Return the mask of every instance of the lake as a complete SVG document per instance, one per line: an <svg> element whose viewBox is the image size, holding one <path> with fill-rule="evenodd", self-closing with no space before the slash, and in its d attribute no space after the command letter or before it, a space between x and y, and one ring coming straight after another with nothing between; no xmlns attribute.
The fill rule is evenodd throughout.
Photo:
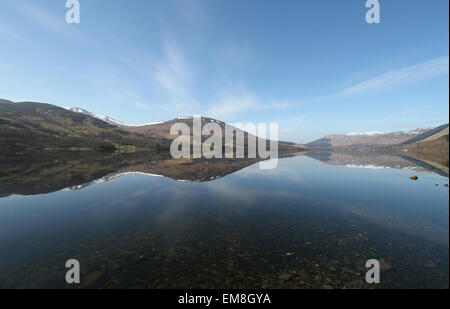
<svg viewBox="0 0 450 309"><path fill-rule="evenodd" d="M388 156L373 158L319 153L280 159L277 169L261 170L256 162L214 164L205 162L193 173L193 164L175 165L170 161L153 162L150 169L141 162L134 162L133 167L121 165L113 170L89 167L80 177L81 163L75 166L65 162L63 168L52 174L52 164L40 169L25 167L15 179L12 175L18 171L15 163L1 181L0 216L0 287L17 288L258 288L448 288L449 230L449 203L448 176L402 157ZM70 259L78 259L81 267L81 284L73 287L65 282L65 262ZM367 259L378 259L381 265L381 283L368 285L365 280ZM418 180L410 180L411 175L418 175Z"/></svg>

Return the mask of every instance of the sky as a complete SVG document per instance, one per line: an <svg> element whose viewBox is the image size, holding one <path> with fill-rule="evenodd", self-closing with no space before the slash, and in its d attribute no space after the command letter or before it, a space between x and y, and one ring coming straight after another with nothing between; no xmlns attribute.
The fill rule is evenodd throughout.
<svg viewBox="0 0 450 309"><path fill-rule="evenodd" d="M278 122L280 139L306 143L327 134L374 131L396 131L435 126L448 122L449 101L449 0L380 0L380 24L366 23L366 0L337 1L333 0L98 0L80 0L80 24L66 22L66 0L0 0L0 98L16 101L44 102L64 107L75 106L124 121L138 123L167 120L180 116L193 115L209 116L228 122Z"/></svg>

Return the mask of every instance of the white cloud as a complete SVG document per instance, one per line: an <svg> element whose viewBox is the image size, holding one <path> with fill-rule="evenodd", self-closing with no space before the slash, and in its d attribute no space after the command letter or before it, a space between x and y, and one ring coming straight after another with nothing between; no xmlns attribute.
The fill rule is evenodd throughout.
<svg viewBox="0 0 450 309"><path fill-rule="evenodd" d="M92 39L79 30L78 28L73 26L66 23L65 18L65 14L58 15L51 11L50 10L42 9L42 7L29 2L13 1L15 2L9 2L10 7L26 17L33 22L41 27L43 27L52 32L60 36L69 40L82 40L87 41L92 44L93 43L98 43L97 40Z"/></svg>
<svg viewBox="0 0 450 309"><path fill-rule="evenodd" d="M10 39L24 42L29 43L33 42L33 40L19 32L13 28L5 24L0 22L0 38L6 39Z"/></svg>
<svg viewBox="0 0 450 309"><path fill-rule="evenodd" d="M192 84L195 77L192 69L180 48L179 48L172 42L166 42L164 45L164 52L163 59L156 63L154 76L156 80L166 93L173 108L179 110L191 109L198 104L192 96L191 91Z"/></svg>
<svg viewBox="0 0 450 309"><path fill-rule="evenodd" d="M288 108L291 104L287 103L273 102L262 102L252 93L245 89L237 87L230 87L221 90L218 97L206 112L206 116L227 120L239 114L251 111L283 109Z"/></svg>
<svg viewBox="0 0 450 309"><path fill-rule="evenodd" d="M22 13L28 17L32 20L44 27L53 32L61 34L62 28L64 21L62 18L59 20L53 15L51 13L33 5L28 3L27 5L17 5L16 8Z"/></svg>
<svg viewBox="0 0 450 309"><path fill-rule="evenodd" d="M425 62L391 71L385 73L363 82L359 83L336 94L335 96L344 98L358 95L369 94L379 91L404 85L416 82L423 81L438 77L449 73L449 56L444 56L437 58Z"/></svg>
<svg viewBox="0 0 450 309"><path fill-rule="evenodd" d="M151 107L138 101L134 101L132 104L136 107L143 110L148 111L152 111L155 109L149 108Z"/></svg>
<svg viewBox="0 0 450 309"><path fill-rule="evenodd" d="M226 119L238 113L241 113L250 110L259 108L259 105L251 94L247 93L239 94L234 94L230 93L220 95L217 102L211 106L211 108L207 111L206 115L211 117L216 118Z"/></svg>
<svg viewBox="0 0 450 309"><path fill-rule="evenodd" d="M235 115L244 113L249 111L284 109L301 105L308 103L320 103L338 99L342 99L364 95L369 95L389 89L417 82L424 81L448 74L449 68L449 56L444 56L421 63L405 67L387 72L363 82L357 84L334 94L320 97L308 101L292 102L263 102L250 92L246 90L227 89L222 93L209 109L206 114L212 117L224 119L228 119Z"/></svg>
<svg viewBox="0 0 450 309"><path fill-rule="evenodd" d="M180 14L189 24L191 26L195 28L201 27L205 27L209 20L208 13L202 2L197 0L184 0L182 1L178 1L175 8ZM204 32L207 29L203 29Z"/></svg>

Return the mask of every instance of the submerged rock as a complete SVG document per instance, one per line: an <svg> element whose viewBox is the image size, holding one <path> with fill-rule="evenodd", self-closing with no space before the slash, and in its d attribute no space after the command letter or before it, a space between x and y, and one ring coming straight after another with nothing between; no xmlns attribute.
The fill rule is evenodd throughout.
<svg viewBox="0 0 450 309"><path fill-rule="evenodd" d="M283 281L287 281L291 279L291 275L287 273L282 273L284 274L280 274L278 277L279 279Z"/></svg>
<svg viewBox="0 0 450 309"><path fill-rule="evenodd" d="M428 268L433 268L437 266L433 263L435 262L429 261L428 261L423 265Z"/></svg>
<svg viewBox="0 0 450 309"><path fill-rule="evenodd" d="M380 267L381 271L386 271L392 268L392 267L388 262L383 259L381 259L379 260L380 264Z"/></svg>
<svg viewBox="0 0 450 309"><path fill-rule="evenodd" d="M96 282L103 276L103 272L101 271L96 271L89 273L85 278L81 278L81 283L80 288L84 288L89 287Z"/></svg>

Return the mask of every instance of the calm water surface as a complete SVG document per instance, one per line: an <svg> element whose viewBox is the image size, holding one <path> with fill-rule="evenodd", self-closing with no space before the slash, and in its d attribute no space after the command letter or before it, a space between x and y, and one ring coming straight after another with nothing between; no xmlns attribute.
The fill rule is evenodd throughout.
<svg viewBox="0 0 450 309"><path fill-rule="evenodd" d="M256 164L221 178L207 182L184 182L158 176L134 175L117 178L113 181L93 184L78 190L64 190L53 193L29 196L14 195L0 199L0 287L68 287L65 282L65 261L73 258L81 261L82 287L97 288L421 288L448 288L449 197L448 178L432 173L390 168L378 169L347 167L327 164L305 156L281 159L277 169L261 171ZM365 262L369 259L381 260L381 283L376 286L365 284ZM410 175L419 175L418 181L409 180Z"/></svg>

